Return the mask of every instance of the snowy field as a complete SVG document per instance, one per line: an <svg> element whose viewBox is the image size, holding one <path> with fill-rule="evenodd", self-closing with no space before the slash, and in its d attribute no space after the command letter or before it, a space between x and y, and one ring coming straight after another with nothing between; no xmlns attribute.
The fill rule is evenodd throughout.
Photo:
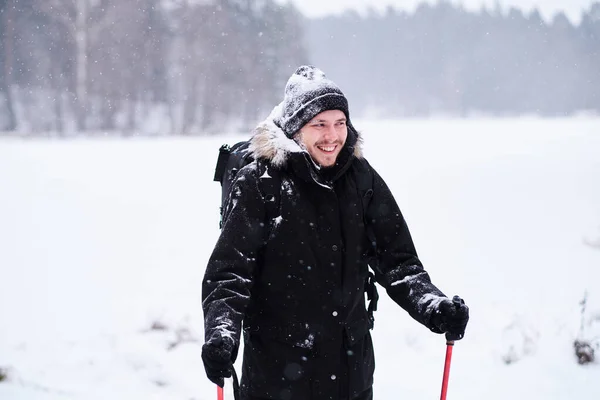
<svg viewBox="0 0 600 400"><path fill-rule="evenodd" d="M0 139L0 369L8 376L0 384L0 400L101 399L145 400L158 399L205 400L217 398L215 387L206 379L200 357L203 330L200 296L202 274L217 236L220 187L212 179L218 147L238 137L189 139L108 139L56 141ZM460 294L471 308L471 320L465 339L455 346L447 400L565 399L600 400L600 362L581 366L574 357L573 342L578 337L600 343L600 252L585 243L600 242L600 119L539 120L354 121L365 137L365 154L390 185L407 220L420 255L435 283L448 295ZM446 340L414 322L382 292L373 333L376 350L375 399L439 399ZM581 302L587 291L587 305L582 316Z"/></svg>

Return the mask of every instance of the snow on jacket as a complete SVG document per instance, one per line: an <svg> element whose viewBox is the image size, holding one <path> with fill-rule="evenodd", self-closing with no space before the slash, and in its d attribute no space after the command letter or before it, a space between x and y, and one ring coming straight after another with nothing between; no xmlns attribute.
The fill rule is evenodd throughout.
<svg viewBox="0 0 600 400"><path fill-rule="evenodd" d="M268 118L255 130L250 147L256 161L240 170L233 184L220 235L208 264L203 283L203 306L205 317L205 336L208 341L215 331L232 338L237 347L244 326L244 354L242 385L244 395L261 398L312 399L351 399L373 384L374 360L364 293L369 264L374 270L378 283L385 288L390 297L418 321L435 332L430 323L431 312L444 295L431 282L418 257L405 221L392 194L383 180L362 156L360 135L350 125L348 138L335 166L325 174L318 171L307 152L287 136ZM272 178L277 173L281 187L277 216L269 221L262 180ZM364 217L362 201L356 184L361 168L371 170L372 196ZM366 220L377 242L375 252L365 229Z"/></svg>

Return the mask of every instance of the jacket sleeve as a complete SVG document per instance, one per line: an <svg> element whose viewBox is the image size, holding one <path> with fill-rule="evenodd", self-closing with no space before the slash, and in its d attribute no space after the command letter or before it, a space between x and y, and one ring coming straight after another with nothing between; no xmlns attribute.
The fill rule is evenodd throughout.
<svg viewBox="0 0 600 400"><path fill-rule="evenodd" d="M389 296L416 320L436 333L442 333L432 324L431 317L439 302L447 297L431 282L429 275L424 269L419 259L407 225L401 212L390 190L379 174L371 167L373 174L373 196L367 210L366 221L373 235L376 246L376 253L375 262L370 266L374 269L377 281L385 288Z"/></svg>
<svg viewBox="0 0 600 400"><path fill-rule="evenodd" d="M234 350L234 360L238 348L243 317L249 302L257 261L257 257L264 240L264 222L266 215L262 196L258 186L258 177L255 163L251 163L239 171L231 187L231 193L223 219L222 230L208 263L202 285L202 301L204 316L205 340L209 340L213 334L218 333L233 340Z"/></svg>

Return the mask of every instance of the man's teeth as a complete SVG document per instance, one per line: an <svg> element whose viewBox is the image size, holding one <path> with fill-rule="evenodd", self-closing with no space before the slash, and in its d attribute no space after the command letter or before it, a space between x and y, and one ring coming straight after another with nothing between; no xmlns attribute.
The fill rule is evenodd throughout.
<svg viewBox="0 0 600 400"><path fill-rule="evenodd" d="M335 147L336 146L327 146L329 147L321 146L317 146L322 150L328 152L330 152L334 151Z"/></svg>

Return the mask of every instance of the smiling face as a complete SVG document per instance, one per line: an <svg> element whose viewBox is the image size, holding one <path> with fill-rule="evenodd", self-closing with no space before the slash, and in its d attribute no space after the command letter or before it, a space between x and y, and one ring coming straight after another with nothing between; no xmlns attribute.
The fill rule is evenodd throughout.
<svg viewBox="0 0 600 400"><path fill-rule="evenodd" d="M317 164L323 167L329 167L334 165L338 156L346 141L348 132L345 113L339 110L328 110L320 113L302 127L299 132L299 140L306 149Z"/></svg>

